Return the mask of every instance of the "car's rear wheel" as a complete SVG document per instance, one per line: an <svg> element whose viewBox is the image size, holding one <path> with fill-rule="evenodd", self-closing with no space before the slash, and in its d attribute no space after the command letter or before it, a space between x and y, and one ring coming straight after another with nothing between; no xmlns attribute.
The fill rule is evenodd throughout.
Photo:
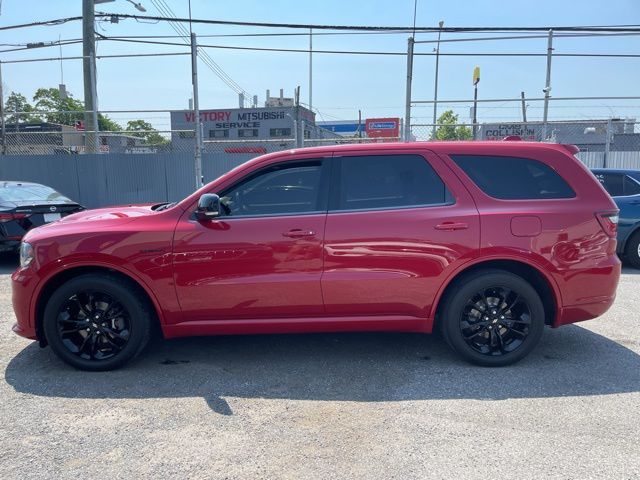
<svg viewBox="0 0 640 480"><path fill-rule="evenodd" d="M460 355L469 362L484 366L503 366L515 363L529 354L539 341L543 333L545 322L545 312L540 296L530 284L520 277L509 272L498 270L482 270L463 277L456 283L455 288L446 298L441 320L442 333L448 344Z"/></svg>
<svg viewBox="0 0 640 480"><path fill-rule="evenodd" d="M637 230L628 240L625 249L625 257L629 264L636 268L640 269L640 230Z"/></svg>
<svg viewBox="0 0 640 480"><path fill-rule="evenodd" d="M148 341L151 322L150 309L145 297L134 284L125 279L105 274L86 274L71 279L56 290L46 304L43 321L43 327L46 338L53 351L65 362L79 369L95 371L113 370L120 367L136 356L144 347Z"/></svg>

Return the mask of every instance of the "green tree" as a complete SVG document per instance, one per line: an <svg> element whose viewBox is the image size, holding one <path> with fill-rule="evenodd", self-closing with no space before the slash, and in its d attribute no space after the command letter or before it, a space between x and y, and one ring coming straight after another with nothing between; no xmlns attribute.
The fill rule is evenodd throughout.
<svg viewBox="0 0 640 480"><path fill-rule="evenodd" d="M147 144L158 145L166 145L169 141L158 132L150 123L140 119L136 120L128 121L126 129L127 132L131 132L130 135L142 138Z"/></svg>
<svg viewBox="0 0 640 480"><path fill-rule="evenodd" d="M85 108L83 102L74 98L72 93L68 92L66 98L61 98L59 89L55 88L39 88L36 92L33 98L35 105L35 110L45 111L44 118L47 122L68 125L73 125L77 121L83 121ZM98 127L100 131L118 131L123 130L121 126L106 115L98 113Z"/></svg>
<svg viewBox="0 0 640 480"><path fill-rule="evenodd" d="M35 111L36 110L47 112L43 114L45 121L52 123L68 125L73 125L77 121L83 120L84 116L84 106L82 102L74 98L70 92L67 94L66 98L61 98L60 91L56 88L38 88L33 97Z"/></svg>
<svg viewBox="0 0 640 480"><path fill-rule="evenodd" d="M437 122L440 126L436 129L435 138L438 140L468 140L472 139L472 129L466 126L458 126L458 115L454 114L452 110L447 110L439 117Z"/></svg>
<svg viewBox="0 0 640 480"><path fill-rule="evenodd" d="M106 115L98 113L98 125L100 131L121 131L123 130L122 126L110 118Z"/></svg>
<svg viewBox="0 0 640 480"><path fill-rule="evenodd" d="M12 91L8 96L4 106L5 114L5 121L7 124L24 123L32 123L40 121L37 117L32 114L21 114L17 115L13 112L32 112L33 108L29 103L26 97L19 93Z"/></svg>

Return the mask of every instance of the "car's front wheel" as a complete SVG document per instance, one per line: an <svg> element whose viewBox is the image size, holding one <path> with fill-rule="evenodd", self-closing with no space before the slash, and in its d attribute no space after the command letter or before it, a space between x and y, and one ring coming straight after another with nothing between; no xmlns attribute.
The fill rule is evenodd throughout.
<svg viewBox="0 0 640 480"><path fill-rule="evenodd" d="M65 362L79 369L95 371L113 370L120 367L136 356L144 347L148 341L151 322L150 308L146 299L136 286L126 279L106 274L84 274L69 280L56 290L49 299L44 310L43 329L47 340L53 351Z"/></svg>
<svg viewBox="0 0 640 480"><path fill-rule="evenodd" d="M536 290L524 279L509 272L498 270L484 270L475 272L462 278L456 283L455 288L446 298L441 320L442 333L448 344L467 361L484 366L504 366L517 362L531 352L541 338L545 323L545 314L543 304Z"/></svg>

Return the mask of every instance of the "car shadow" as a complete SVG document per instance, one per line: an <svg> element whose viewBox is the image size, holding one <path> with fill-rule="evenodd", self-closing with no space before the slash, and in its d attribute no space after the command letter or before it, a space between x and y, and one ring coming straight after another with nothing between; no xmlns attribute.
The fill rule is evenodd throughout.
<svg viewBox="0 0 640 480"><path fill-rule="evenodd" d="M567 326L556 330L547 329L541 343L533 353L516 365L497 369L476 367L460 361L437 336L380 333L238 336L153 340L142 356L120 371L91 373L74 370L57 359L49 348L41 349L34 343L23 349L7 366L4 378L16 391L38 396L72 398L122 398L203 397L214 412L231 416L232 411L225 398L252 398L371 402L450 399L500 400L510 398L586 396L640 391L640 356L622 345L579 326Z"/></svg>

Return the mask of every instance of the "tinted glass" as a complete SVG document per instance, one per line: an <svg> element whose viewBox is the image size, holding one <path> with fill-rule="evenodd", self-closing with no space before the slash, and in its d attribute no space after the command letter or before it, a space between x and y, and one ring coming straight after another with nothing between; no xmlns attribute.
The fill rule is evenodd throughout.
<svg viewBox="0 0 640 480"><path fill-rule="evenodd" d="M601 173L596 175L598 179L602 184L607 192L612 196L624 196L624 175L615 173Z"/></svg>
<svg viewBox="0 0 640 480"><path fill-rule="evenodd" d="M478 187L488 195L495 198L509 200L574 198L575 193L562 177L544 163L530 159L515 157L456 155L451 155L451 157L475 183Z"/></svg>
<svg viewBox="0 0 640 480"><path fill-rule="evenodd" d="M318 210L318 200L320 179L321 163L317 162L291 165L286 167L278 166L259 173L224 193L222 197L222 203L228 207L227 215L232 216L263 215L271 215L312 212Z"/></svg>
<svg viewBox="0 0 640 480"><path fill-rule="evenodd" d="M640 194L640 183L634 179L627 176L625 176L624 181L624 194L628 196L631 195L636 195Z"/></svg>
<svg viewBox="0 0 640 480"><path fill-rule="evenodd" d="M340 159L340 184L333 209L344 210L391 208L432 205L450 202L452 198L442 181L424 157L417 155L386 155L382 156L370 156L344 157Z"/></svg>
<svg viewBox="0 0 640 480"><path fill-rule="evenodd" d="M59 193L49 187L43 185L11 184L0 184L0 201L19 202L49 202L74 203Z"/></svg>

